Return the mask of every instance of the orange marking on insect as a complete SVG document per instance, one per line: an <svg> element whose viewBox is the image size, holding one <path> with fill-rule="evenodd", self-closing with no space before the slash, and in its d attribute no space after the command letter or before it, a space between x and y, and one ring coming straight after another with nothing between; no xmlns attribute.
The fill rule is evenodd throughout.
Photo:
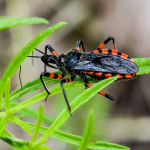
<svg viewBox="0 0 150 150"><path fill-rule="evenodd" d="M76 49L80 51L82 49L80 47L76 47Z"/></svg>
<svg viewBox="0 0 150 150"><path fill-rule="evenodd" d="M51 52L53 56L59 56L56 51L53 51Z"/></svg>
<svg viewBox="0 0 150 150"><path fill-rule="evenodd" d="M98 93L104 96L106 95L106 93L102 91L98 92Z"/></svg>
<svg viewBox="0 0 150 150"><path fill-rule="evenodd" d="M102 49L102 53L104 54L108 54L108 49Z"/></svg>
<svg viewBox="0 0 150 150"><path fill-rule="evenodd" d="M82 73L86 73L86 71L82 71Z"/></svg>
<svg viewBox="0 0 150 150"><path fill-rule="evenodd" d="M89 88L93 86L89 83L86 84Z"/></svg>
<svg viewBox="0 0 150 150"><path fill-rule="evenodd" d="M113 46L116 51L116 44L114 42Z"/></svg>
<svg viewBox="0 0 150 150"><path fill-rule="evenodd" d="M117 55L118 53L118 51L116 50L111 50L112 55Z"/></svg>
<svg viewBox="0 0 150 150"><path fill-rule="evenodd" d="M68 79L65 79L65 83L68 83Z"/></svg>
<svg viewBox="0 0 150 150"><path fill-rule="evenodd" d="M73 80L69 79L69 83L70 82Z"/></svg>
<svg viewBox="0 0 150 150"><path fill-rule="evenodd" d="M132 75L128 74L127 75L126 73L125 78L132 78Z"/></svg>
<svg viewBox="0 0 150 150"><path fill-rule="evenodd" d="M94 50L93 53L99 53L99 51L98 50Z"/></svg>
<svg viewBox="0 0 150 150"><path fill-rule="evenodd" d="M95 73L96 76L102 77L102 72L98 72L100 73Z"/></svg>
<svg viewBox="0 0 150 150"><path fill-rule="evenodd" d="M93 75L94 72L85 72L89 75Z"/></svg>
<svg viewBox="0 0 150 150"><path fill-rule="evenodd" d="M56 76L54 75L56 74L50 73L49 78L54 78Z"/></svg>
<svg viewBox="0 0 150 150"><path fill-rule="evenodd" d="M57 79L61 79L62 77L62 75L58 74L56 75L58 75Z"/></svg>
<svg viewBox="0 0 150 150"><path fill-rule="evenodd" d="M108 73L103 76L107 77L111 77L113 75L109 73Z"/></svg>
<svg viewBox="0 0 150 150"><path fill-rule="evenodd" d="M131 75L133 76L137 75L135 74L135 73Z"/></svg>
<svg viewBox="0 0 150 150"><path fill-rule="evenodd" d="M127 59L128 55L127 55L123 53L122 52L120 57L124 59Z"/></svg>
<svg viewBox="0 0 150 150"><path fill-rule="evenodd" d="M116 77L121 78L123 78L120 74L116 74Z"/></svg>
<svg viewBox="0 0 150 150"><path fill-rule="evenodd" d="M100 45L98 48L101 49L107 44L103 43L101 44Z"/></svg>

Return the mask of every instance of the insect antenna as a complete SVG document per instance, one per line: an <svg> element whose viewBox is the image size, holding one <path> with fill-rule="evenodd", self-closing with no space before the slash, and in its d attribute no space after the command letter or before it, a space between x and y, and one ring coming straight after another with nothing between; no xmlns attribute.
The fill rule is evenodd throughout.
<svg viewBox="0 0 150 150"><path fill-rule="evenodd" d="M35 50L36 50L41 53L44 54L46 54L41 51L35 48Z"/></svg>
<svg viewBox="0 0 150 150"><path fill-rule="evenodd" d="M41 58L41 56L26 56L28 57L37 58Z"/></svg>
<svg viewBox="0 0 150 150"><path fill-rule="evenodd" d="M34 54L33 50L32 52L32 56L28 56L28 57L32 57L32 65L34 65L34 61L33 58L42 58L38 56L33 56ZM35 48L35 50L43 54L45 54L43 52Z"/></svg>

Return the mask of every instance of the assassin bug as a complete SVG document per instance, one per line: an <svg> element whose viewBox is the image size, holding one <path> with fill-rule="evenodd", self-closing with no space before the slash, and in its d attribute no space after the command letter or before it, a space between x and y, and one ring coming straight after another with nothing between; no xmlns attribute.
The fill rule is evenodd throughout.
<svg viewBox="0 0 150 150"><path fill-rule="evenodd" d="M88 81L86 77L86 75L90 75L89 76L98 80L102 80L102 79L111 77L116 76L118 77L118 80L126 79L130 79L136 77L136 73L138 69L137 65L125 54L118 51L117 52L115 41L113 37L110 37L104 41L97 49L89 53L85 52L84 45L82 41L80 39L77 43L77 48L73 49L66 54L64 54L58 55L56 51L49 45L45 45L45 53L44 53L37 49L35 49L44 55L40 57L44 64L44 72L41 73L40 78L45 90L46 90L47 94L45 101L47 98L49 94L50 96L50 92L47 88L43 79L43 76L51 78L60 79L61 79L60 83L66 103L71 115L71 108L69 104L63 84L66 83L73 82L77 75L85 82L85 86L89 88L92 86ZM57 74L51 73L46 71L46 66L53 68L58 69L63 72L61 73L63 74ZM115 99L110 95L102 91L99 91L98 94L100 94L111 100ZM103 49L103 47L110 41L112 41L113 45L113 49ZM64 78L67 73L71 74L71 78ZM53 54L51 55L47 55L47 50L48 50ZM28 56L31 57L39 57L37 56ZM81 51L81 47L83 51L82 53Z"/></svg>

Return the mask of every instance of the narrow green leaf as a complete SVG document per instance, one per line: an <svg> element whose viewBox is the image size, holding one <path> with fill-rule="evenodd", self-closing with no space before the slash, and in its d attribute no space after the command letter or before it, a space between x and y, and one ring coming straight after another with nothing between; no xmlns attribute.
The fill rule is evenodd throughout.
<svg viewBox="0 0 150 150"><path fill-rule="evenodd" d="M150 66L150 58L132 58L132 59L138 66L139 67L146 66Z"/></svg>
<svg viewBox="0 0 150 150"><path fill-rule="evenodd" d="M37 45L45 39L52 33L57 29L62 26L66 24L65 22L60 22L62 23L58 23L49 28L44 31L40 33L36 36L25 46L23 48L13 59L7 68L4 74L0 83L0 98L1 100L4 92L4 91L6 83L7 78L10 78L11 79L13 75L19 67L21 64L25 59L34 49ZM1 103L0 106L1 108Z"/></svg>
<svg viewBox="0 0 150 150"><path fill-rule="evenodd" d="M17 117L15 116L9 116L8 119L8 121L18 125L29 134L31 135L33 133L31 131L26 124Z"/></svg>
<svg viewBox="0 0 150 150"><path fill-rule="evenodd" d="M5 129L4 132L3 137L10 138L16 139L15 138L9 131Z"/></svg>
<svg viewBox="0 0 150 150"><path fill-rule="evenodd" d="M5 101L6 111L10 110L9 109L9 100L10 86L10 80L11 79L7 78L6 83L5 96ZM1 103L1 102L0 101L0 103Z"/></svg>
<svg viewBox="0 0 150 150"><path fill-rule="evenodd" d="M52 150L52 149L45 145L41 145L37 147L32 150L38 150L36 149L43 150Z"/></svg>
<svg viewBox="0 0 150 150"><path fill-rule="evenodd" d="M92 137L93 130L94 126L94 120L93 115L94 115L92 110L89 114L85 129L82 140L78 149L79 150L86 150L87 148L87 146L90 141Z"/></svg>
<svg viewBox="0 0 150 150"><path fill-rule="evenodd" d="M132 60L136 63L139 68L139 71L135 74L139 75L142 75L150 73L150 58L133 58Z"/></svg>
<svg viewBox="0 0 150 150"><path fill-rule="evenodd" d="M117 77L111 77L113 78L109 78L104 80L100 82L99 82L90 88L88 89L72 101L70 105L72 109L72 113L73 112L80 106L86 102L92 97L99 91L117 79ZM35 145L43 142L43 140L47 139L50 135L58 129L70 116L70 114L68 108L65 108L62 112L56 119L49 129L47 131L38 141L34 143Z"/></svg>
<svg viewBox="0 0 150 150"><path fill-rule="evenodd" d="M41 104L39 110L37 121L33 135L31 139L30 145L33 149L32 144L34 143L39 132L40 127L42 123L44 112L44 106L45 105Z"/></svg>
<svg viewBox="0 0 150 150"><path fill-rule="evenodd" d="M29 142L24 140L18 140L11 138L0 137L0 139L7 143L17 150L30 150L28 147Z"/></svg>
<svg viewBox="0 0 150 150"><path fill-rule="evenodd" d="M82 137L75 135L70 134L62 132L57 130L58 131L56 131L53 133L52 134L50 137L72 145L79 146L82 139ZM95 142L89 142L87 148L89 149L96 150L129 150L129 148L127 147L112 143L103 142L99 141ZM41 126L39 131L42 135L43 134L48 130L48 127L42 126ZM26 121L26 125L32 130L36 129L35 128L35 124L27 123ZM109 146L109 149L108 148Z"/></svg>
<svg viewBox="0 0 150 150"><path fill-rule="evenodd" d="M116 144L112 143L114 144L110 143L104 142L99 141L97 142L92 143L94 144L98 147L100 147L100 149L98 150L130 150L130 148Z"/></svg>
<svg viewBox="0 0 150 150"><path fill-rule="evenodd" d="M142 66L144 67L139 67L139 71L135 74L137 75L141 75L148 74L150 73L150 66Z"/></svg>
<svg viewBox="0 0 150 150"><path fill-rule="evenodd" d="M47 24L49 23L46 19L42 18L35 17L31 18L20 18L6 17L0 17L0 30L1 30L14 27L19 26L27 25L38 24Z"/></svg>
<svg viewBox="0 0 150 150"><path fill-rule="evenodd" d="M26 107L16 112L18 114L24 115L24 116L32 118L37 119L38 114L38 110L32 107L28 106L29 107ZM54 122L54 119L48 115L44 113L43 119L43 123L44 122L50 125ZM10 104L10 108L12 108L20 104L17 102L13 102Z"/></svg>

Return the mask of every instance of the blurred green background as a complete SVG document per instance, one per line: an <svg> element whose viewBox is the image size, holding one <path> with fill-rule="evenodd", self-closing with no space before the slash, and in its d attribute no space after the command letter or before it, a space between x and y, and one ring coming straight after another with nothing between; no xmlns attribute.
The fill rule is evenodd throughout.
<svg viewBox="0 0 150 150"><path fill-rule="evenodd" d="M22 1L18 0L0 0L0 16L27 17L42 17L47 19L51 23L48 25L37 25L17 27L11 29L0 31L0 76L1 78L6 68L12 59L33 37L47 28L58 22L64 21L68 23L67 25L62 27L55 32L48 38L40 44L37 48L43 51L46 44L50 44L59 54L66 53L71 49L76 47L77 40L82 39L85 45L85 49L89 52L97 48L97 46L110 36L115 37L117 48L118 50L127 54L132 58L145 57L150 57L150 1L146 0L142 1L138 0L128 0L124 1L114 0L113 1L107 0L81 0L83 1L75 0L38 0L26 0ZM112 84L103 90L116 98L114 102L108 100L97 94L87 103L74 112L72 117L70 117L64 125L62 131L82 136L87 116L89 111L93 108L95 115L95 121L94 132L92 142L97 140L102 141L118 143L129 147L133 150L150 150L150 131L149 127L150 121L150 75L146 75L142 76L138 76L135 80L127 82L117 82ZM38 77L43 70L43 63L38 59L34 59L34 66L32 66L32 62L30 58L27 58L22 65L22 79L23 85L33 79ZM54 97L48 98L47 102L42 101L45 105L45 112L54 118L56 118L66 105L62 92ZM69 145L59 141L49 138L48 145L55 150L75 150L76 146ZM7 127L16 137L29 140L31 138L16 125L9 124ZM85 87L81 86L67 90L67 94L69 101L70 101L85 90ZM18 71L11 80L12 84L11 90L12 91L21 85L19 84ZM28 95L18 100L22 101L40 92L39 90ZM10 147L0 140L0 146L5 147L6 150L10 150ZM27 121L37 122L34 120L28 120L28 118L23 118ZM41 102L32 107L38 108ZM106 48L112 48L111 42ZM55 70L50 68L47 71L52 72ZM34 52L34 55L41 55L37 52Z"/></svg>

